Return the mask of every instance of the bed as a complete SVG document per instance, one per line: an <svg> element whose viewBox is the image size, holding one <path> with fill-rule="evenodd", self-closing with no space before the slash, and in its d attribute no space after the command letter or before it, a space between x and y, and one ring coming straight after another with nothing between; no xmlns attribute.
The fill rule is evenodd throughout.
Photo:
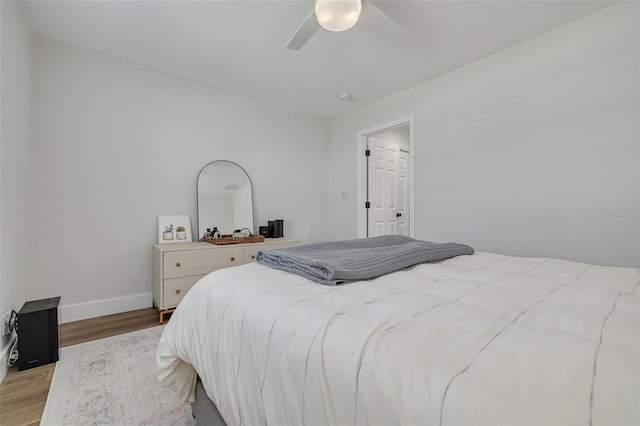
<svg viewBox="0 0 640 426"><path fill-rule="evenodd" d="M429 425L489 424L602 425L640 424L640 269L607 267L552 259L513 257L489 253L477 253L424 264L373 279L335 286L320 285L303 277L255 263L216 271L199 281L182 301L163 331L157 357L159 380L186 402L194 402L197 376L202 387L228 425L376 424Z"/></svg>

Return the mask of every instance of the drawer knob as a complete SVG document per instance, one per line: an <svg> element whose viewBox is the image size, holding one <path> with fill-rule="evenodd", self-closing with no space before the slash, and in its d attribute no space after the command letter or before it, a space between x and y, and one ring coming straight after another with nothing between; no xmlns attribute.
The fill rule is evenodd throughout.
<svg viewBox="0 0 640 426"><path fill-rule="evenodd" d="M176 265L176 267L181 267L181 263L179 262L177 262Z"/></svg>
<svg viewBox="0 0 640 426"><path fill-rule="evenodd" d="M180 289L176 289L175 292L176 294L180 294L181 292L181 290Z"/></svg>
<svg viewBox="0 0 640 426"><path fill-rule="evenodd" d="M253 255L252 254L251 259L255 259L256 257L257 256Z"/></svg>
<svg viewBox="0 0 640 426"><path fill-rule="evenodd" d="M235 261L235 257L231 257L230 260L231 261L233 261L231 262Z"/></svg>

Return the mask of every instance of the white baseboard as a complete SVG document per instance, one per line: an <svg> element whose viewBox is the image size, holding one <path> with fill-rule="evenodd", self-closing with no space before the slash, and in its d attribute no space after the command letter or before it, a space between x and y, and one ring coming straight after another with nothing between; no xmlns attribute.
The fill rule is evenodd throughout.
<svg viewBox="0 0 640 426"><path fill-rule="evenodd" d="M8 363L9 352L14 342L16 337L15 333L12 333L11 337L7 345L0 350L0 381L1 383L7 373L9 368Z"/></svg>
<svg viewBox="0 0 640 426"><path fill-rule="evenodd" d="M64 323L101 316L113 314L146 308L152 306L152 292L135 295L76 304L62 305L59 309L59 323Z"/></svg>

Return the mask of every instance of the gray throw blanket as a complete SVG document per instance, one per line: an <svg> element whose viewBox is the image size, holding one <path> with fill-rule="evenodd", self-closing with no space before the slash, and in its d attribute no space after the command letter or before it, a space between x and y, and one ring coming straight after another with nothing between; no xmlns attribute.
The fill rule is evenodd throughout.
<svg viewBox="0 0 640 426"><path fill-rule="evenodd" d="M289 248L260 250L257 255L257 263L300 275L321 284L334 285L352 281L369 279L400 270L422 263L442 260L461 255L470 255L474 253L474 249L467 245L455 243L438 243L417 240L399 235L389 235L376 237L332 242L318 243Z"/></svg>

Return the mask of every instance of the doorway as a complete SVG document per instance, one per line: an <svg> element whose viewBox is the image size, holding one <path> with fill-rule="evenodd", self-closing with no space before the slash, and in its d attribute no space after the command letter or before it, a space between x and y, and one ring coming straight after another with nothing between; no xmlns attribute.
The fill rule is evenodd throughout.
<svg viewBox="0 0 640 426"><path fill-rule="evenodd" d="M413 163L414 146L413 115L397 120L367 129L358 132L358 227L357 232L359 238L396 234L414 237L413 207L414 203L414 170Z"/></svg>

